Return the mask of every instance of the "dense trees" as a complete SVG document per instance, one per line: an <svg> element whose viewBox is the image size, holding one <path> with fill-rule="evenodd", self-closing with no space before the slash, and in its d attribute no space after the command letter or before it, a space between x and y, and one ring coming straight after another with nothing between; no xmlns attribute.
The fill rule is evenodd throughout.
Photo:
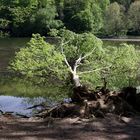
<svg viewBox="0 0 140 140"><path fill-rule="evenodd" d="M90 32L96 35L103 36L117 36L122 35L133 32L139 34L139 17L140 1L138 0L98 0L99 1L93 0L4 0L0 0L0 34L8 35L17 36L30 36L34 33L39 33L43 35L47 35L51 28L58 29L65 27L68 29L78 33L86 32Z"/></svg>
<svg viewBox="0 0 140 140"><path fill-rule="evenodd" d="M32 33L37 32L38 32L42 34L46 34L47 31L51 28L56 28L62 25L62 23L60 20L56 19L57 15L56 8L54 0L34 0L30 1L26 0L26 1L21 0L17 1L16 0L14 1L1 1L0 6L0 16L1 14L0 20L3 21L5 21L5 25L3 27L1 22L1 27L2 25L1 31L4 31L4 29L7 29L7 33L8 31L11 35L18 36L30 36Z"/></svg>
<svg viewBox="0 0 140 140"><path fill-rule="evenodd" d="M107 35L116 36L125 35L127 31L127 24L125 16L125 8L117 3L118 2L115 2L111 4L110 5L106 11L105 14L105 22L104 26L105 34Z"/></svg>
<svg viewBox="0 0 140 140"><path fill-rule="evenodd" d="M71 4L68 2L65 3L64 16L65 16L64 21L65 22L67 27L72 30L78 32L85 32L89 31L95 34L99 32L99 31L103 26L103 13L109 3L109 1L108 0L104 0L104 2L98 2L94 0L85 0L87 1L81 0L83 1L72 1Z"/></svg>
<svg viewBox="0 0 140 140"><path fill-rule="evenodd" d="M111 0L109 1L113 3L114 2L120 3L118 4L123 5L126 9L127 10L132 2L134 1L132 0Z"/></svg>
<svg viewBox="0 0 140 140"><path fill-rule="evenodd" d="M110 0L111 4L110 4L105 12L104 25L104 31L106 31L102 33L105 35L114 36L118 36L122 35L129 34L139 35L139 17L140 1L138 0L125 0L127 1L119 0Z"/></svg>
<svg viewBox="0 0 140 140"><path fill-rule="evenodd" d="M139 34L140 32L140 13L139 15L140 11L140 1L135 1L137 2L132 3L128 12L129 22L129 27L133 33L134 32L136 33L134 34Z"/></svg>

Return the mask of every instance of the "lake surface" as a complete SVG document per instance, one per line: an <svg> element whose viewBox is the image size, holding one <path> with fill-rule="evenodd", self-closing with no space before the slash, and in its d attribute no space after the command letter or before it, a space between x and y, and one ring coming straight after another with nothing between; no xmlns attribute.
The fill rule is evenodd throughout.
<svg viewBox="0 0 140 140"><path fill-rule="evenodd" d="M42 106L39 106L35 108L32 108L33 106L38 105L43 103L48 102L48 100L44 98L40 97L36 98L38 97L34 98L21 97L7 96L2 96L1 94L0 99L0 111L1 109L4 113L7 112L5 113L10 113L14 115L19 115L17 114L24 115L30 117L36 113L38 113L36 112L43 108Z"/></svg>
<svg viewBox="0 0 140 140"><path fill-rule="evenodd" d="M8 74L8 71L7 67L8 67L10 61L14 58L16 50L18 52L20 48L25 47L26 44L29 40L29 38L3 38L5 39L0 39L0 110L8 112L15 112L28 115L30 116L32 114L33 110L27 110L27 108L35 104L38 104L42 102L46 101L50 104L51 102L52 96L54 100L59 98L61 99L66 97L60 94L61 90L61 86L60 88L49 85L41 86L35 85L30 82L30 81L16 77L13 77ZM103 39L104 43L104 45L118 45L125 42L131 44L140 45L140 37L136 37L138 38L133 38L113 39ZM47 99L49 98L50 100Z"/></svg>
<svg viewBox="0 0 140 140"><path fill-rule="evenodd" d="M0 40L0 72L2 72L7 71L7 67L11 59L13 59L15 52L19 50L21 48L25 46L25 45L29 40L29 38L3 38L1 39Z"/></svg>
<svg viewBox="0 0 140 140"><path fill-rule="evenodd" d="M102 41L103 41L105 45L117 45L115 46L119 45L123 43L132 44L138 46L140 46L140 36L132 36L130 37L129 35L128 37L118 38L103 38Z"/></svg>

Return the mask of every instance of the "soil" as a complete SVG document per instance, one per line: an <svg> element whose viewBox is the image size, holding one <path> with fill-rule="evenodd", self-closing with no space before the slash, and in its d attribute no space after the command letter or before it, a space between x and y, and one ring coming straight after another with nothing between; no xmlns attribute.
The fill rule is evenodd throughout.
<svg viewBox="0 0 140 140"><path fill-rule="evenodd" d="M81 118L75 117L77 118L66 118L62 119L52 118L41 119L37 118L31 118L27 119L21 118L16 118L12 116L4 115L0 116L0 140L140 140L140 117L135 116L131 118L118 116L118 115L111 114L107 114L105 118L79 119Z"/></svg>

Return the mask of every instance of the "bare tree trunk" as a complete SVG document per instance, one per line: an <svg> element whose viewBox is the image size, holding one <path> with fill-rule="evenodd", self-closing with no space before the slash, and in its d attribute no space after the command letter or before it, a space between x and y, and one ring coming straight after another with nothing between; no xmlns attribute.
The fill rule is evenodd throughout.
<svg viewBox="0 0 140 140"><path fill-rule="evenodd" d="M76 73L73 73L72 76L73 76L73 80L75 87L80 87L81 85L79 77Z"/></svg>

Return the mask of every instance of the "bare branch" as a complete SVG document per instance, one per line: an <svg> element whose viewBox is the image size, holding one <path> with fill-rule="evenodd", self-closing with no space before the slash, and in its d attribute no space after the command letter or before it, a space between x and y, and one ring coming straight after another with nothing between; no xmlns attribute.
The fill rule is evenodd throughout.
<svg viewBox="0 0 140 140"><path fill-rule="evenodd" d="M72 73L73 73L73 71L70 65L67 60L66 56L63 49L63 46L67 44L69 42L63 43L63 39L62 42L60 46L61 46L61 52L64 58L66 64Z"/></svg>
<svg viewBox="0 0 140 140"><path fill-rule="evenodd" d="M76 61L74 67L74 71L76 74L76 70L78 66L79 66L82 59L80 58L82 58L81 55L80 55L78 59Z"/></svg>
<svg viewBox="0 0 140 140"><path fill-rule="evenodd" d="M78 73L79 75L82 74L90 73L102 70L102 69L106 69L111 67L112 65L109 66L100 68L88 71L80 72Z"/></svg>
<svg viewBox="0 0 140 140"><path fill-rule="evenodd" d="M65 62L68 67L69 68L71 73L73 73L73 71L66 58L65 56L64 58Z"/></svg>

